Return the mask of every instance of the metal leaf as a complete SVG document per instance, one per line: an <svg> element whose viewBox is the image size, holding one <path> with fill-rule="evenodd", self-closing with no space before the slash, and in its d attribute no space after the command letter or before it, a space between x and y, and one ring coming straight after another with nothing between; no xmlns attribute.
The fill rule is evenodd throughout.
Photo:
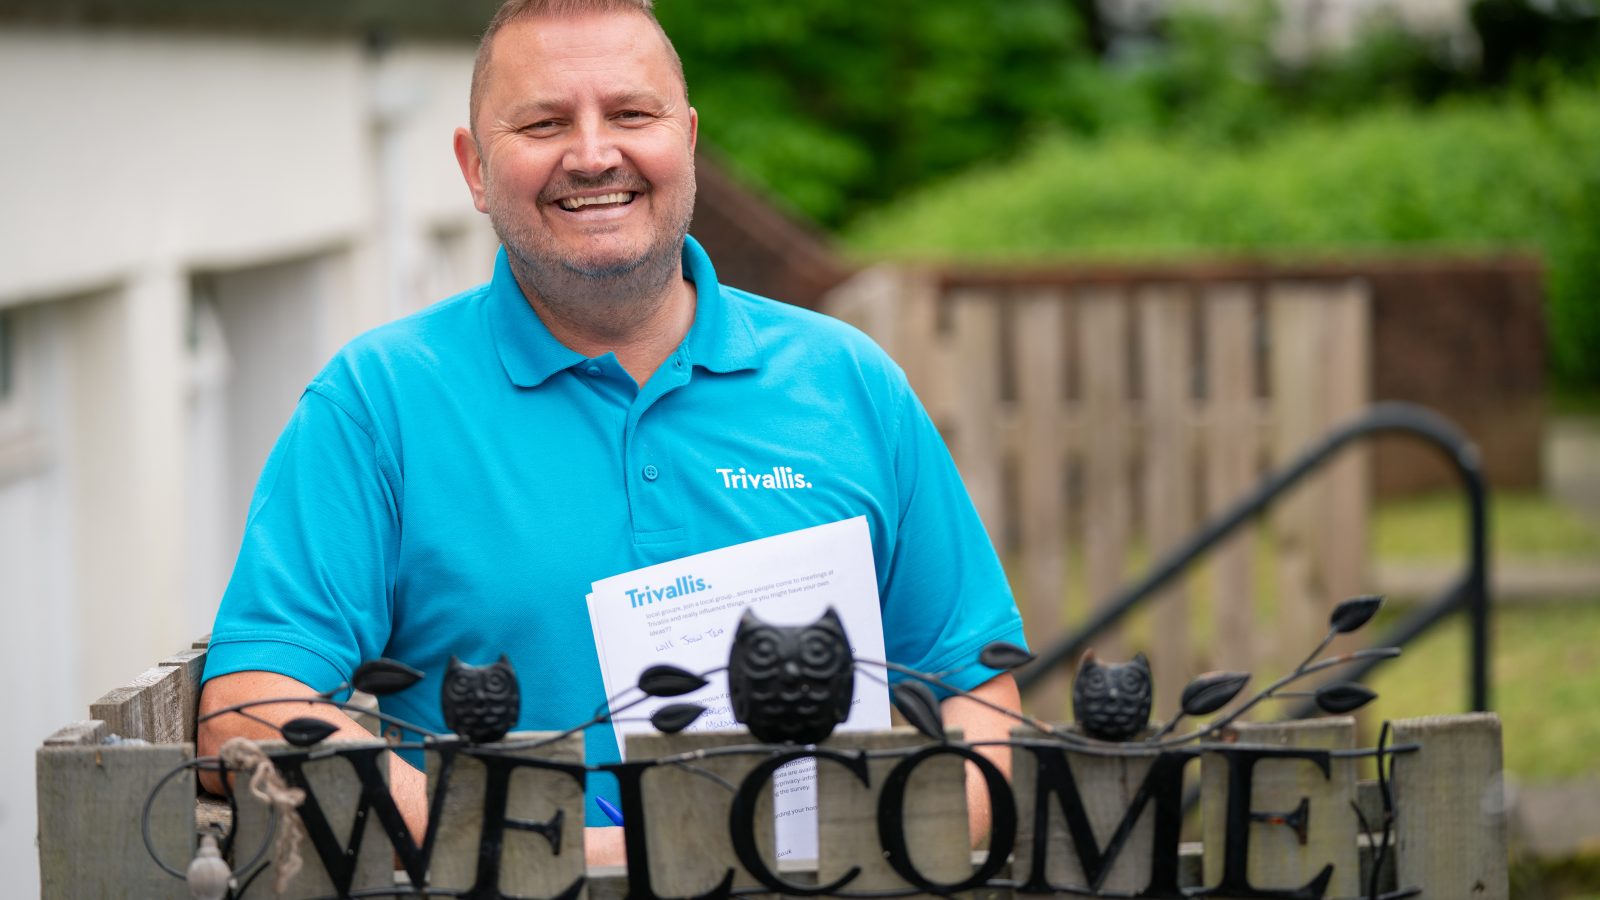
<svg viewBox="0 0 1600 900"><path fill-rule="evenodd" d="M639 678L638 687L646 694L657 697L668 697L686 694L705 686L707 682L702 678L681 668L665 664L656 664L645 670Z"/></svg>
<svg viewBox="0 0 1600 900"><path fill-rule="evenodd" d="M651 723L659 731L666 734L674 734L683 730L705 712L705 708L696 704L688 703L676 703L661 707L651 717Z"/></svg>
<svg viewBox="0 0 1600 900"><path fill-rule="evenodd" d="M892 702L895 707L913 727L926 736L939 740L945 740L944 726L938 712L938 703L931 690L922 682L909 680L898 683L892 691Z"/></svg>
<svg viewBox="0 0 1600 900"><path fill-rule="evenodd" d="M280 726L280 733L287 742L296 747L309 747L326 739L337 731L337 726L323 719L311 717L298 717Z"/></svg>
<svg viewBox="0 0 1600 900"><path fill-rule="evenodd" d="M1341 633L1348 633L1359 629L1371 619L1382 605L1383 599L1382 595L1363 595L1340 602L1330 615L1330 624L1335 631Z"/></svg>
<svg viewBox="0 0 1600 900"><path fill-rule="evenodd" d="M989 668L1007 671L1023 666L1034 659L1033 655L1023 648L1005 641L994 641L985 646L979 654L979 662Z"/></svg>
<svg viewBox="0 0 1600 900"><path fill-rule="evenodd" d="M1362 685L1352 682L1337 682L1320 687L1315 694L1315 702L1320 709L1331 714L1339 714L1353 711L1363 706L1377 697L1376 693Z"/></svg>
<svg viewBox="0 0 1600 900"><path fill-rule="evenodd" d="M378 658L364 663L359 666L352 677L351 684L356 690L377 696L389 695L405 689L423 679L424 675L421 671L398 661L386 658Z"/></svg>
<svg viewBox="0 0 1600 900"><path fill-rule="evenodd" d="M1187 716L1203 716L1216 712L1237 696L1252 676L1248 673L1219 671L1206 673L1197 677L1186 686L1181 696L1180 708Z"/></svg>

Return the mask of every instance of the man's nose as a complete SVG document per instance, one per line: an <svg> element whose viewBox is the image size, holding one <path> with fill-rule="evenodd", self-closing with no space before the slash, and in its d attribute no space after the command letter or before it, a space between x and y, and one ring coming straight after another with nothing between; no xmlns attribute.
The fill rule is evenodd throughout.
<svg viewBox="0 0 1600 900"><path fill-rule="evenodd" d="M588 175L595 175L618 166L621 160L621 155L608 123L601 119L580 122L574 129L563 161L566 171Z"/></svg>

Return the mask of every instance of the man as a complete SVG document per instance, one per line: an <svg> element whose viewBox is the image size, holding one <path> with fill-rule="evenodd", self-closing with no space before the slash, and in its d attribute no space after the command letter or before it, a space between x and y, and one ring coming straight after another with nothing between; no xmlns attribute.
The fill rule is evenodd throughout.
<svg viewBox="0 0 1600 900"><path fill-rule="evenodd" d="M341 683L361 661L387 654L426 671L424 683L385 700L385 711L441 731L437 686L450 654L478 664L508 653L523 683L523 729L563 729L583 721L604 699L583 597L594 580L703 551L859 515L869 520L890 659L930 672L965 667L952 681L1008 708L1018 705L1013 679L974 664L977 650L993 639L1021 642L1021 623L997 562L938 435L896 366L859 333L824 317L718 285L708 257L686 234L693 204L696 121L676 54L644 0L511 0L485 32L472 84L470 129L457 129L454 148L476 208L488 214L503 243L492 282L354 340L313 380L262 473L238 563L213 631L202 712L262 697L303 696ZM391 787L414 831L426 820L425 777L407 761L391 757ZM952 698L942 712L972 740L1004 736L1010 720L969 701ZM719 471L781 466L805 473L805 487L735 490ZM261 723L228 714L202 729L201 753L213 753L228 736L274 737ZM283 704L255 711L273 723L312 713L339 724L341 736L365 736L357 724L328 708ZM590 861L621 861L620 829L589 828ZM589 763L617 758L609 728L587 733ZM974 840L987 830L987 804L973 802Z"/></svg>

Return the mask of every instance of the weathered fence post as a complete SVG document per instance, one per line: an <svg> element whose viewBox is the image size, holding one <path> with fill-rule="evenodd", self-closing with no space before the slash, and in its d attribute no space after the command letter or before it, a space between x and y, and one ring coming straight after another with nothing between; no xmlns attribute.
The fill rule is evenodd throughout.
<svg viewBox="0 0 1600 900"><path fill-rule="evenodd" d="M1394 796L1398 811L1396 852L1400 887L1421 886L1425 900L1502 900L1509 896L1507 861L1505 800L1503 788L1501 726L1498 717L1487 712L1404 720L1393 723L1394 745L1419 744L1417 752L1398 754L1394 764Z"/></svg>
<svg viewBox="0 0 1600 900"><path fill-rule="evenodd" d="M887 775L904 761L905 757L880 757L867 760L870 788L835 764L819 764L817 789L819 850L817 880L823 884L834 882L853 867L860 867L860 874L845 887L844 891L906 889L910 884L896 873L880 849L879 805ZM922 762L910 777L900 818L915 868L931 881L952 884L971 877L967 812L964 789L964 764L959 758L948 756ZM825 746L849 752L925 747L929 740L908 727L889 731L835 735ZM950 738L960 740L960 731L952 731Z"/></svg>
<svg viewBox="0 0 1600 900"><path fill-rule="evenodd" d="M336 895L334 883L310 839L301 840L297 849L304 866L287 884L284 894L276 893L274 883L277 876L272 848L268 848L260 863L246 870L241 868L288 825L280 818L275 822L271 808L251 794L248 773L238 773L232 786L237 804L233 848L233 865L241 886L254 876L248 890L241 892L241 898L285 898L295 900ZM363 788L352 764L342 757L332 756L304 762L302 772L317 804L341 847L354 838L353 827ZM359 851L353 862L351 890L392 887L394 880L394 853L376 814L367 814ZM281 742L265 742L260 749L269 754L304 751ZM386 741L346 741L342 746L388 748ZM379 772L387 776L387 752L376 755Z"/></svg>
<svg viewBox="0 0 1600 900"><path fill-rule="evenodd" d="M102 744L108 732L103 721L88 721L68 726L47 739L36 755L41 883L43 900L88 900L178 896L184 889L182 883L160 869L148 856L140 828L147 797L164 775L193 758L193 745ZM170 866L183 872L195 852L195 778L191 769L173 777L155 798L150 810L151 841L154 851Z"/></svg>
<svg viewBox="0 0 1600 900"><path fill-rule="evenodd" d="M563 773L531 768L513 769L505 786L504 817L553 827L555 840L531 829L506 829L499 843L499 891L511 896L554 897L585 874L584 791L577 781ZM429 879L429 887L467 891L479 881L480 843L483 836L484 808L492 799L488 793L490 769L476 756L457 753L447 780L448 790L441 810ZM584 757L583 736L574 733L558 741L534 748L501 751L509 755L582 765ZM442 758L437 754L429 754L427 770L430 798L439 788ZM553 733L523 732L508 734L502 743L513 744L551 738ZM494 751L497 746L491 743L483 749Z"/></svg>
<svg viewBox="0 0 1600 900"><path fill-rule="evenodd" d="M1314 759L1262 758L1248 771L1239 768L1238 757L1207 753L1201 762L1205 884L1215 886L1234 873L1227 872L1230 840L1248 840L1248 863L1243 874L1253 888L1295 890L1317 880L1326 867L1332 866L1326 897L1349 897L1358 895L1360 871L1357 819L1352 805L1357 795L1355 761L1349 758L1326 759L1326 771ZM1285 723L1236 725L1237 744L1308 750L1342 750L1355 748L1356 724L1350 716ZM1244 825L1247 833L1229 832L1231 779L1235 774L1251 777L1248 813L1254 820Z"/></svg>
<svg viewBox="0 0 1600 900"><path fill-rule="evenodd" d="M737 861L731 839L729 819L734 794L718 781L737 787L764 758L759 752L697 759L653 767L643 774L641 785L644 808L657 811L643 824L649 852L651 883L656 894L665 897L697 896L715 887L732 867L734 888L755 887L760 883ZM747 733L713 732L675 735L631 735L626 738L627 759L651 759L756 743ZM769 868L777 871L771 781L756 806L753 818L754 843Z"/></svg>

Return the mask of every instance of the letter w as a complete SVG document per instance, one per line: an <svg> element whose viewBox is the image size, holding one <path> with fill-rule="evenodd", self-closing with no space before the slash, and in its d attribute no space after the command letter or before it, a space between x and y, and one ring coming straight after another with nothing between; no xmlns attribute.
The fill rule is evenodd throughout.
<svg viewBox="0 0 1600 900"><path fill-rule="evenodd" d="M1062 812L1072 844L1090 890L1099 892L1150 799L1156 800L1150 881L1142 892L1132 896L1143 898L1184 898L1178 884L1178 857L1182 810L1183 766L1199 753L1187 750L1163 752L1156 756L1104 850L1099 846L1064 748L1030 745L1026 747L1036 761L1031 865L1026 882L1017 889L1022 893L1053 893L1073 889L1051 884L1046 873L1052 795Z"/></svg>

